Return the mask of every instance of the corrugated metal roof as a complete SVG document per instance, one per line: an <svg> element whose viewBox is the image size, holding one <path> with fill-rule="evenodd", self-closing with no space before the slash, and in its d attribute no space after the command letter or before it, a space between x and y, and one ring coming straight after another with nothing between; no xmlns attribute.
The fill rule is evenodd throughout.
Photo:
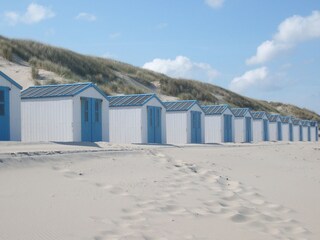
<svg viewBox="0 0 320 240"><path fill-rule="evenodd" d="M266 116L267 116L266 112L262 111L251 111L251 113L254 119L263 119L265 115Z"/></svg>
<svg viewBox="0 0 320 240"><path fill-rule="evenodd" d="M250 109L248 108L231 108L231 110L235 116L236 117L245 117L245 116L247 113L248 111L250 114Z"/></svg>
<svg viewBox="0 0 320 240"><path fill-rule="evenodd" d="M284 123L289 123L291 119L291 117L289 116L280 116L281 122Z"/></svg>
<svg viewBox="0 0 320 240"><path fill-rule="evenodd" d="M1 71L0 72L0 76L4 78L4 79L8 81L15 86L21 90L22 88L22 86L20 85L15 81L8 76L4 73Z"/></svg>
<svg viewBox="0 0 320 240"><path fill-rule="evenodd" d="M306 120L301 120L301 125L304 126L309 126L310 125L310 121Z"/></svg>
<svg viewBox="0 0 320 240"><path fill-rule="evenodd" d="M280 119L281 121L280 116L279 114L269 114L268 117L269 121L272 122L276 122Z"/></svg>
<svg viewBox="0 0 320 240"><path fill-rule="evenodd" d="M203 105L202 108L206 116L207 115L219 115L223 114L226 109L228 108L228 105Z"/></svg>
<svg viewBox="0 0 320 240"><path fill-rule="evenodd" d="M109 96L108 99L110 103L110 107L116 107L135 106L142 106L152 98L157 96L154 94L135 94L131 95L113 96Z"/></svg>
<svg viewBox="0 0 320 240"><path fill-rule="evenodd" d="M90 82L89 82L84 83L64 84L53 85L33 86L21 92L21 99L44 98L61 97L65 97L74 96L80 93L86 89L90 87L93 87L99 91L102 95L106 97L104 93L94 84Z"/></svg>
<svg viewBox="0 0 320 240"><path fill-rule="evenodd" d="M300 125L301 124L301 120L299 119L293 119L292 121L294 125Z"/></svg>
<svg viewBox="0 0 320 240"><path fill-rule="evenodd" d="M165 106L167 111L188 111L193 105L197 104L197 101L195 100L182 100L180 101L171 101L163 102L163 103Z"/></svg>

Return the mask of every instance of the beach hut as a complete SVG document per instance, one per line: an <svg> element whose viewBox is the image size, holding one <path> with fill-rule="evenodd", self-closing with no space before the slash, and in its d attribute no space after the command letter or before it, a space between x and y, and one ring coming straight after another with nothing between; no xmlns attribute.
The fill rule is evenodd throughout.
<svg viewBox="0 0 320 240"><path fill-rule="evenodd" d="M153 143L162 144L166 143L166 109L162 101L158 98L156 94L134 94L132 95L125 95L108 97L110 104L110 142L119 143Z"/></svg>
<svg viewBox="0 0 320 240"><path fill-rule="evenodd" d="M269 125L269 141L282 141L282 124L281 119L279 114L270 114L268 115Z"/></svg>
<svg viewBox="0 0 320 240"><path fill-rule="evenodd" d="M109 141L108 119L109 103L105 94L93 83L88 82L86 83L34 86L22 91L21 97L22 105L22 140L30 142L48 141L69 142L84 142Z"/></svg>
<svg viewBox="0 0 320 240"><path fill-rule="evenodd" d="M280 116L280 117L282 124L282 140L285 141L293 141L293 130L292 117L288 116Z"/></svg>
<svg viewBox="0 0 320 240"><path fill-rule="evenodd" d="M234 115L234 141L238 143L247 142L247 143L252 141L252 127L253 121L251 113L249 108L232 108L231 110Z"/></svg>
<svg viewBox="0 0 320 240"><path fill-rule="evenodd" d="M293 118L292 120L293 128L293 141L302 141L302 127L300 119Z"/></svg>
<svg viewBox="0 0 320 240"><path fill-rule="evenodd" d="M318 122L316 121L310 121L310 137L311 141L318 141Z"/></svg>
<svg viewBox="0 0 320 240"><path fill-rule="evenodd" d="M166 108L166 135L168 144L175 144L198 143L204 143L204 113L202 109L196 100L180 100L182 101L177 101L163 102Z"/></svg>
<svg viewBox="0 0 320 240"><path fill-rule="evenodd" d="M253 142L269 141L269 121L266 112L262 111L258 111L254 112L251 112L253 117Z"/></svg>
<svg viewBox="0 0 320 240"><path fill-rule="evenodd" d="M205 106L201 106L205 114L205 143L219 143L234 142L234 116L231 110L228 105L209 105Z"/></svg>
<svg viewBox="0 0 320 240"><path fill-rule="evenodd" d="M302 137L301 141L309 141L311 140L310 136L311 134L310 129L311 131L310 126L310 122L307 120L301 120L302 130Z"/></svg>
<svg viewBox="0 0 320 240"><path fill-rule="evenodd" d="M20 92L22 88L19 84L12 79L1 71L0 72L0 141L21 141L21 105Z"/></svg>

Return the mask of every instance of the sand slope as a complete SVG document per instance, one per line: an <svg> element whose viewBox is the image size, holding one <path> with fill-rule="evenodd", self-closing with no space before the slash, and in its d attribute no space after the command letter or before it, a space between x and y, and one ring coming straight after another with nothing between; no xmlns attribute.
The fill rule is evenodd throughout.
<svg viewBox="0 0 320 240"><path fill-rule="evenodd" d="M70 146L55 144L6 144L0 143L0 239L12 240L45 239L109 239L230 239L320 239L320 233L318 229L320 212L319 204L320 198L320 145L311 143L291 144L275 144L244 146L191 146L170 147L99 144L90 146ZM6 149L12 151L16 149L15 154L10 156ZM24 154L20 151L24 147Z"/></svg>

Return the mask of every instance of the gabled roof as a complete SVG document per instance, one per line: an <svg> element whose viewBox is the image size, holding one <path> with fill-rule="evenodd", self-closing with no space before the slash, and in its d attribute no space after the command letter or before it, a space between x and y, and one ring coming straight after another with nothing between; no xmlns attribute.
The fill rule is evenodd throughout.
<svg viewBox="0 0 320 240"><path fill-rule="evenodd" d="M249 112L250 115L252 116L252 115L249 108L231 108L231 110L235 117L245 117L248 112Z"/></svg>
<svg viewBox="0 0 320 240"><path fill-rule="evenodd" d="M21 90L23 89L21 85L20 85L15 81L1 71L0 72L0 76L4 78L4 79L8 81L15 86Z"/></svg>
<svg viewBox="0 0 320 240"><path fill-rule="evenodd" d="M277 122L279 119L281 122L280 115L278 114L269 114L268 117L269 121L272 122Z"/></svg>
<svg viewBox="0 0 320 240"><path fill-rule="evenodd" d="M306 120L301 120L301 125L304 126L310 126L310 121Z"/></svg>
<svg viewBox="0 0 320 240"><path fill-rule="evenodd" d="M301 120L299 119L294 118L292 121L293 123L293 125L300 125L301 124Z"/></svg>
<svg viewBox="0 0 320 240"><path fill-rule="evenodd" d="M317 121L310 121L310 126L314 127L318 126L318 125Z"/></svg>
<svg viewBox="0 0 320 240"><path fill-rule="evenodd" d="M24 99L48 98L59 97L71 97L76 95L91 87L95 88L96 90L106 98L107 98L104 92L99 89L96 85L90 82L87 82L83 83L65 84L51 85L33 86L21 92L21 98Z"/></svg>
<svg viewBox="0 0 320 240"><path fill-rule="evenodd" d="M281 122L284 123L289 123L292 118L291 116L280 116Z"/></svg>
<svg viewBox="0 0 320 240"><path fill-rule="evenodd" d="M261 111L251 111L251 113L253 117L253 119L257 120L258 119L263 119L265 115L266 118L267 117L269 116L265 113L267 112Z"/></svg>
<svg viewBox="0 0 320 240"><path fill-rule="evenodd" d="M178 101L171 101L163 102L163 103L165 106L167 111L187 111L192 108L195 104L199 105L197 101L195 100L182 100ZM201 108L200 105L199 107Z"/></svg>
<svg viewBox="0 0 320 240"><path fill-rule="evenodd" d="M224 113L229 107L228 105L205 105L201 106L206 116L207 115L220 115Z"/></svg>
<svg viewBox="0 0 320 240"><path fill-rule="evenodd" d="M113 96L109 96L108 98L110 106L111 107L119 107L138 106L142 106L153 98L155 98L162 104L163 104L161 100L158 98L156 94L152 93L150 94L135 94L129 95Z"/></svg>

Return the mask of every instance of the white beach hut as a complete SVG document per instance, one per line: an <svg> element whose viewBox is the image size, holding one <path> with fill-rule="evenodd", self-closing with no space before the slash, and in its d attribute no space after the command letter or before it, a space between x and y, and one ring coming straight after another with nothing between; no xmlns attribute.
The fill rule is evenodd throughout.
<svg viewBox="0 0 320 240"><path fill-rule="evenodd" d="M12 79L1 71L0 72L0 141L21 141L21 105L20 92L22 88L19 84Z"/></svg>
<svg viewBox="0 0 320 240"><path fill-rule="evenodd" d="M109 103L105 94L94 84L90 83L81 83L37 86L31 87L23 91L21 95L22 103L22 140L34 142L45 141L72 142L84 142L109 141L108 119Z"/></svg>
<svg viewBox="0 0 320 240"><path fill-rule="evenodd" d="M282 124L282 135L283 141L293 141L293 130L292 117L288 116L280 116L280 117Z"/></svg>
<svg viewBox="0 0 320 240"><path fill-rule="evenodd" d="M198 143L204 143L204 113L202 109L196 100L180 100L182 101L177 101L163 102L166 108L166 135L168 144L175 144Z"/></svg>
<svg viewBox="0 0 320 240"><path fill-rule="evenodd" d="M294 118L293 120L292 118L293 130L293 140L294 142L301 141L302 141L302 129L301 120L299 119Z"/></svg>
<svg viewBox="0 0 320 240"><path fill-rule="evenodd" d="M253 119L249 108L232 108L231 110L234 115L234 141L237 143L247 142L248 143L252 141L252 129Z"/></svg>
<svg viewBox="0 0 320 240"><path fill-rule="evenodd" d="M107 98L110 100L110 142L117 143L155 143L162 144L166 143L166 109L161 100L154 94L135 94L131 95L113 96Z"/></svg>
<svg viewBox="0 0 320 240"><path fill-rule="evenodd" d="M279 114L270 114L268 115L269 125L269 141L282 141L282 122Z"/></svg>
<svg viewBox="0 0 320 240"><path fill-rule="evenodd" d="M302 130L302 141L308 141L312 140L310 138L311 133L310 132L310 122L307 120L301 120Z"/></svg>
<svg viewBox="0 0 320 240"><path fill-rule="evenodd" d="M269 121L266 112L262 111L257 111L255 112L251 112L253 117L253 142L256 142L269 141Z"/></svg>
<svg viewBox="0 0 320 240"><path fill-rule="evenodd" d="M234 142L234 116L231 110L228 105L209 105L205 106L201 106L205 114L205 143L215 143Z"/></svg>
<svg viewBox="0 0 320 240"><path fill-rule="evenodd" d="M310 137L311 141L314 141L312 142L318 141L318 122L316 121L310 121Z"/></svg>

